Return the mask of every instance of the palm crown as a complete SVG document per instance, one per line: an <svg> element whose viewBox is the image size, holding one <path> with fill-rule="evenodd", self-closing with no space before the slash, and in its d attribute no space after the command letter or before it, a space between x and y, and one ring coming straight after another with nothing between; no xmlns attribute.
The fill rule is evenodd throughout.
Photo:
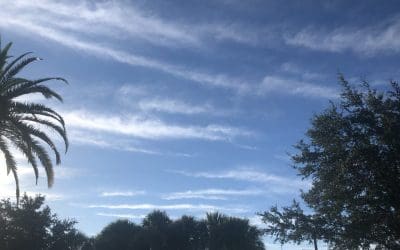
<svg viewBox="0 0 400 250"><path fill-rule="evenodd" d="M8 55L9 50L12 44L8 43L4 48L0 47L0 151L4 154L7 170L7 174L12 173L14 177L16 185L16 195L18 200L20 194L16 160L11 150L12 146L19 150L25 156L29 163L33 168L37 182L39 174L38 167L38 163L44 167L47 177L48 186L52 187L54 180L53 162L47 150L46 145L55 153L55 163L60 164L61 160L59 151L47 132L53 130L61 136L65 144L65 152L68 148L68 140L66 134L65 124L63 118L56 112L52 109L42 104L29 102L19 101L15 98L34 93L43 95L46 99L55 98L62 102L62 97L44 84L49 81L56 80L67 82L65 79L57 77L42 78L35 80L30 80L18 77L17 76L28 64L41 59L37 57L30 57L31 52L26 53L14 58Z"/></svg>

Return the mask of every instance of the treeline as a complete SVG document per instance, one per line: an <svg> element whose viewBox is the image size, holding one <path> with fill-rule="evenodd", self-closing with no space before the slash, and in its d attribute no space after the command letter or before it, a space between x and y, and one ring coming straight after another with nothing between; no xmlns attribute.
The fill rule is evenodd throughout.
<svg viewBox="0 0 400 250"><path fill-rule="evenodd" d="M136 224L128 220L118 220L108 225L96 236L89 238L75 228L76 220L61 220L44 203L44 196L29 197L24 194L18 206L8 200L2 200L0 204L0 250L18 250L22 249L39 250L148 250L241 250L265 250L261 237L263 233L254 226L250 225L247 219L232 217L217 213L208 213L206 218L200 220L190 216L184 216L175 220L170 219L166 213L161 211L153 211L144 218L141 224Z"/></svg>

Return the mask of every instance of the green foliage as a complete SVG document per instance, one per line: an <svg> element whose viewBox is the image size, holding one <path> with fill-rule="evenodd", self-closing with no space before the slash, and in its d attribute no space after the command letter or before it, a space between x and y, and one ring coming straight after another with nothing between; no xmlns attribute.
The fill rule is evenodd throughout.
<svg viewBox="0 0 400 250"><path fill-rule="evenodd" d="M65 143L66 151L68 147L68 142L63 118L56 112L52 109L44 105L23 101L16 99L23 96L33 94L39 94L43 96L47 99L52 98L62 101L62 97L57 93L48 87L43 83L53 80L66 82L64 78L55 77L30 80L18 77L18 75L25 67L31 63L42 59L35 57L29 57L31 53L26 53L13 59L9 54L11 43L9 43L2 49L0 45L0 150L4 155L8 173L12 172L16 185L16 195L18 200L20 194L17 167L14 157L10 149L11 145L15 146L18 150L22 152L34 170L37 183L39 173L38 168L38 160L44 168L47 176L48 185L51 187L54 181L53 163L47 150L44 146L48 146L55 155L55 163L60 164L61 159L59 151L52 140L42 128L45 127L56 132L61 136Z"/></svg>
<svg viewBox="0 0 400 250"><path fill-rule="evenodd" d="M291 242L299 244L303 242L308 242L314 244L314 248L318 250L317 241L319 240L323 240L327 234L325 231L325 225L326 221L321 217L315 214L313 215L306 215L301 208L299 203L294 200L291 206L287 207L283 207L281 211L279 210L277 206L272 206L270 210L259 214L262 218L262 221L268 225L264 232L269 235L275 237L275 241L279 241L282 245L288 242Z"/></svg>
<svg viewBox="0 0 400 250"><path fill-rule="evenodd" d="M260 238L261 232L255 227L250 225L248 220L239 218L226 216L218 213L207 214L206 222L209 236L209 250L239 250L243 249L252 250L263 250L264 246Z"/></svg>
<svg viewBox="0 0 400 250"><path fill-rule="evenodd" d="M372 244L378 244L380 248L395 249L400 249L400 94L400 86L395 82L391 82L391 89L384 92L380 92L370 87L365 81L360 89L351 86L341 75L340 80L343 87L340 102L336 104L332 103L330 107L320 114L314 116L311 127L307 132L307 140L299 142L296 147L300 152L293 157L296 168L301 176L312 180L312 186L310 190L302 193L302 197L309 207L314 210L314 216L324 221L321 231L321 237L328 241L338 249L356 249L360 247L367 248ZM282 224L276 223L276 228L269 232L276 233L281 228L288 226L289 230L294 230L288 221ZM284 241L288 240L297 241L297 238L287 238L291 231L282 228L282 233L278 233L278 237L283 236ZM272 213L278 218L284 214L279 215L274 207ZM306 231L301 234L307 238L311 231ZM275 218L266 216L266 222ZM295 231L301 229L295 225Z"/></svg>
<svg viewBox="0 0 400 250"><path fill-rule="evenodd" d="M155 211L146 216L143 221L142 226L138 226L126 220L122 220L112 223L105 227L99 235L95 239L96 250L100 250L104 249L111 250L146 250L150 249L155 250L241 250L265 250L264 246L261 240L261 233L256 227L249 225L248 220L238 218L230 217L216 213L207 215L207 219L199 221L189 216L183 216L179 219L172 221L165 212Z"/></svg>
<svg viewBox="0 0 400 250"><path fill-rule="evenodd" d="M0 249L5 250L17 250L21 249L40 250L78 250L86 240L86 236L79 232L73 227L77 222L70 220L59 220L55 214L52 214L50 208L44 205L44 196L37 196L34 198L24 195L21 199L19 206L10 202L10 200L2 200L0 203Z"/></svg>
<svg viewBox="0 0 400 250"><path fill-rule="evenodd" d="M133 247L134 239L138 233L142 229L133 223L126 220L119 220L106 226L101 232L95 239L95 250L113 250L132 249Z"/></svg>

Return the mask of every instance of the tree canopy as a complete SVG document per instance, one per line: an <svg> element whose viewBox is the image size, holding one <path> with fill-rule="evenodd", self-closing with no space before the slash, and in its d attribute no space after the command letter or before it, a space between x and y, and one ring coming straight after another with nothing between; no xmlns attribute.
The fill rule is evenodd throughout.
<svg viewBox="0 0 400 250"><path fill-rule="evenodd" d="M360 247L369 247L372 243L388 249L400 249L400 95L400 85L392 80L390 89L383 91L378 91L365 82L358 88L352 86L340 75L340 81L343 88L339 103L331 103L329 108L313 117L311 127L306 133L307 139L299 142L296 147L299 153L293 157L295 167L303 178L308 178L312 180L312 188L302 193L302 197L307 205L314 211L314 216L324 220L322 238L340 249L354 249ZM263 216L269 222L268 216L274 213L276 208Z"/></svg>
<svg viewBox="0 0 400 250"><path fill-rule="evenodd" d="M77 223L73 220L60 220L56 215L52 213L49 207L44 205L44 196L29 197L25 194L21 199L19 206L9 200L2 200L0 203L0 249L9 250L29 249L32 250L78 250L88 238L73 227Z"/></svg>
<svg viewBox="0 0 400 250"><path fill-rule="evenodd" d="M95 237L95 242L96 250L106 249L127 250L133 249L138 250L207 250L240 250L244 249L249 250L261 250L265 249L261 239L262 233L255 227L250 225L248 220L239 218L231 217L217 213L210 213L205 220L197 220L193 217L187 216L183 216L176 220L171 220L164 211L153 211L144 218L141 226L135 224L126 220L120 220L112 223L105 227L100 234Z"/></svg>

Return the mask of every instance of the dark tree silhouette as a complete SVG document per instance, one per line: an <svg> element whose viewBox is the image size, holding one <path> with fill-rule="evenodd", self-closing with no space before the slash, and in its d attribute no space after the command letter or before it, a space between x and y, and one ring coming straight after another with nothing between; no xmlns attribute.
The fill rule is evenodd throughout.
<svg viewBox="0 0 400 250"><path fill-rule="evenodd" d="M131 222L127 220L119 220L112 223L105 227L101 232L95 239L95 250L126 250L134 248L134 239L141 229L140 227Z"/></svg>
<svg viewBox="0 0 400 250"><path fill-rule="evenodd" d="M0 205L0 249L5 250L17 250L21 249L40 250L78 250L86 240L86 236L76 230L74 226L77 222L70 220L59 220L55 214L52 214L50 208L44 205L44 196L38 196L32 198L25 195L21 199L19 206L9 200L1 200Z"/></svg>
<svg viewBox="0 0 400 250"><path fill-rule="evenodd" d="M250 225L248 219L243 219L232 217L226 216L219 213L211 213L207 215L206 221L209 237L209 243L208 245L210 250L238 250L242 249L255 250L261 250L265 249L261 239L262 232L255 227Z"/></svg>
<svg viewBox="0 0 400 250"><path fill-rule="evenodd" d="M306 215L300 207L299 203L293 200L293 204L289 207L283 207L280 212L277 206L273 206L269 211L258 214L262 217L262 221L268 225L264 232L269 235L275 237L275 241L278 241L283 244L291 242L299 244L306 241L314 245L314 249L318 250L318 240L323 240L326 235L325 228L326 221L322 218L315 214Z"/></svg>
<svg viewBox="0 0 400 250"><path fill-rule="evenodd" d="M170 224L168 236L168 248L178 250L199 250L203 249L207 246L207 242L208 238L206 224L202 222L198 221L192 216L184 216Z"/></svg>
<svg viewBox="0 0 400 250"><path fill-rule="evenodd" d="M184 216L174 221L169 218L165 212L159 211L154 211L147 215L143 222L141 227L127 221L119 221L112 223L104 228L100 234L95 239L95 244L96 250L106 249L111 250L115 249L122 250L217 250L264 250L265 248L261 239L262 233L255 227L250 225L248 220L223 215L218 213L208 214L206 220L198 220L189 216ZM92 246L85 246L89 249Z"/></svg>
<svg viewBox="0 0 400 250"><path fill-rule="evenodd" d="M156 210L147 215L142 224L144 229L148 236L150 240L149 242L150 248L155 250L168 249L168 238L169 228L172 222L166 213L162 211Z"/></svg>
<svg viewBox="0 0 400 250"><path fill-rule="evenodd" d="M307 140L300 141L296 146L299 153L293 157L295 167L301 176L312 180L312 186L310 190L302 193L302 197L307 205L314 211L316 217L325 221L323 228L320 232L325 240L330 242L336 249L350 249L369 248L373 243L381 248L394 249L400 249L400 94L400 87L398 83L391 81L391 88L383 93L371 88L367 82L363 82L361 89L352 87L341 75L340 79L343 89L339 104L332 103L323 113L314 116L311 127L307 132ZM274 220L282 216L275 209L265 214L266 221ZM275 222L276 228L270 232L279 232L280 227L291 227L291 221L287 221L286 226ZM305 232L302 236L307 240L311 234L309 230L300 230L300 225L296 225L295 230Z"/></svg>
<svg viewBox="0 0 400 250"><path fill-rule="evenodd" d="M26 53L19 56L14 59L8 53L12 43L8 43L4 48L0 48L0 150L4 155L6 161L7 173L11 172L15 178L17 202L20 194L17 169L17 165L13 155L10 149L10 145L14 146L23 153L34 170L37 182L39 173L37 159L44 168L47 176L48 186L51 187L54 181L53 163L44 145L48 145L55 155L55 160L56 164L60 164L61 159L60 154L56 146L46 132L42 130L43 126L53 130L61 136L65 143L66 150L68 147L68 142L63 118L56 112L50 108L41 104L29 102L21 101L16 98L31 94L40 94L47 98L55 98L62 102L62 97L57 93L45 85L44 83L52 80L67 81L58 77L42 78L34 80L29 80L17 76L25 67L31 63L42 59L35 57L29 57L30 53Z"/></svg>

